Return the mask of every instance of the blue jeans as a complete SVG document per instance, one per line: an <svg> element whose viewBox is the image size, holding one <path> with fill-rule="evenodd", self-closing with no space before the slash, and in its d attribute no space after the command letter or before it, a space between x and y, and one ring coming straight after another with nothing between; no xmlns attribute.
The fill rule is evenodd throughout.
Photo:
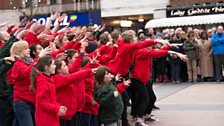
<svg viewBox="0 0 224 126"><path fill-rule="evenodd" d="M81 113L81 126L97 126L97 120L98 120L96 115L89 114L85 113Z"/></svg>
<svg viewBox="0 0 224 126"><path fill-rule="evenodd" d="M8 110L7 106L8 102L8 98L6 97L2 97L4 98L0 98L0 125L2 126L6 126L7 124L6 118L7 108Z"/></svg>
<svg viewBox="0 0 224 126"><path fill-rule="evenodd" d="M171 80L174 81L179 81L180 69L180 63L171 63Z"/></svg>
<svg viewBox="0 0 224 126"><path fill-rule="evenodd" d="M20 126L35 126L35 120L34 116L35 110L35 106L33 104L23 101L18 101L16 102L15 102L13 106L14 106L14 111L16 114L16 116Z"/></svg>

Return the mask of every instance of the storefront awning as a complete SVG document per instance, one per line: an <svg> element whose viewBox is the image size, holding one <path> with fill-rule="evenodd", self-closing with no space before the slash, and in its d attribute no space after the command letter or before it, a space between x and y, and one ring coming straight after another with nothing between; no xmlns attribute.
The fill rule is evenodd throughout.
<svg viewBox="0 0 224 126"><path fill-rule="evenodd" d="M170 18L154 19L147 22L145 26L146 29L150 28L167 27L180 26L193 25L210 24L220 23L224 23L224 14L216 14L214 15L210 15L196 16L180 17Z"/></svg>

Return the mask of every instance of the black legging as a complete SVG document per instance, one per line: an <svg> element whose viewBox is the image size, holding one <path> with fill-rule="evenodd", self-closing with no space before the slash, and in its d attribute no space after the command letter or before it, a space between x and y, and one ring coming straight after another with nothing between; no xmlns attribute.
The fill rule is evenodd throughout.
<svg viewBox="0 0 224 126"><path fill-rule="evenodd" d="M147 92L148 90L148 95L150 100L148 106L147 107L146 114L151 114L152 110L157 98L156 97L156 96L153 90L153 83L154 82L150 81L146 84Z"/></svg>
<svg viewBox="0 0 224 126"><path fill-rule="evenodd" d="M145 85L141 82L136 79L132 78L132 84L129 86L131 86L132 96L131 98L132 102L131 113L133 117L138 117L142 118L144 115L150 100L149 98L147 89Z"/></svg>
<svg viewBox="0 0 224 126"><path fill-rule="evenodd" d="M60 126L73 126L72 121L73 120L68 120L60 119Z"/></svg>

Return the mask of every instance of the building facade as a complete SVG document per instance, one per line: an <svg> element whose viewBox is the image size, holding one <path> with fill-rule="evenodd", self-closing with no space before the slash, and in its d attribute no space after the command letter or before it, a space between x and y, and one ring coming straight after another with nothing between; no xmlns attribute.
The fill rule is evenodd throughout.
<svg viewBox="0 0 224 126"><path fill-rule="evenodd" d="M96 23L101 24L100 0L10 0L8 1L2 1L2 4L0 4L0 15L1 13L0 20L2 22L8 22L16 24L18 24L21 17L36 18L35 21L37 20L38 21L40 16L43 20L43 15L46 20L48 20L47 19L51 13L59 12L63 13L67 13L69 15L76 16L78 22L79 16L83 19L80 20L82 23L84 19L89 21L85 24L81 24L84 25L91 25ZM69 22L70 18L71 17L68 17L67 22ZM71 23L75 25L77 24L73 23Z"/></svg>

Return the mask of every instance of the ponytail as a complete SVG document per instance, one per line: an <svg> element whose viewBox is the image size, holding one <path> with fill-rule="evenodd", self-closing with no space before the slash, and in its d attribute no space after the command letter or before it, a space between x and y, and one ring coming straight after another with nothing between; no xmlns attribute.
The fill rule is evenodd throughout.
<svg viewBox="0 0 224 126"><path fill-rule="evenodd" d="M39 72L35 66L34 66L31 71L30 79L31 81L30 89L34 91L35 93L36 89L36 76L40 75L39 74Z"/></svg>
<svg viewBox="0 0 224 126"><path fill-rule="evenodd" d="M30 78L31 82L30 89L34 91L36 90L36 77L40 75L39 74L40 72L44 72L45 70L45 66L50 66L52 64L53 60L53 58L49 55L45 55L47 56L40 57L37 62L33 67L31 71Z"/></svg>

